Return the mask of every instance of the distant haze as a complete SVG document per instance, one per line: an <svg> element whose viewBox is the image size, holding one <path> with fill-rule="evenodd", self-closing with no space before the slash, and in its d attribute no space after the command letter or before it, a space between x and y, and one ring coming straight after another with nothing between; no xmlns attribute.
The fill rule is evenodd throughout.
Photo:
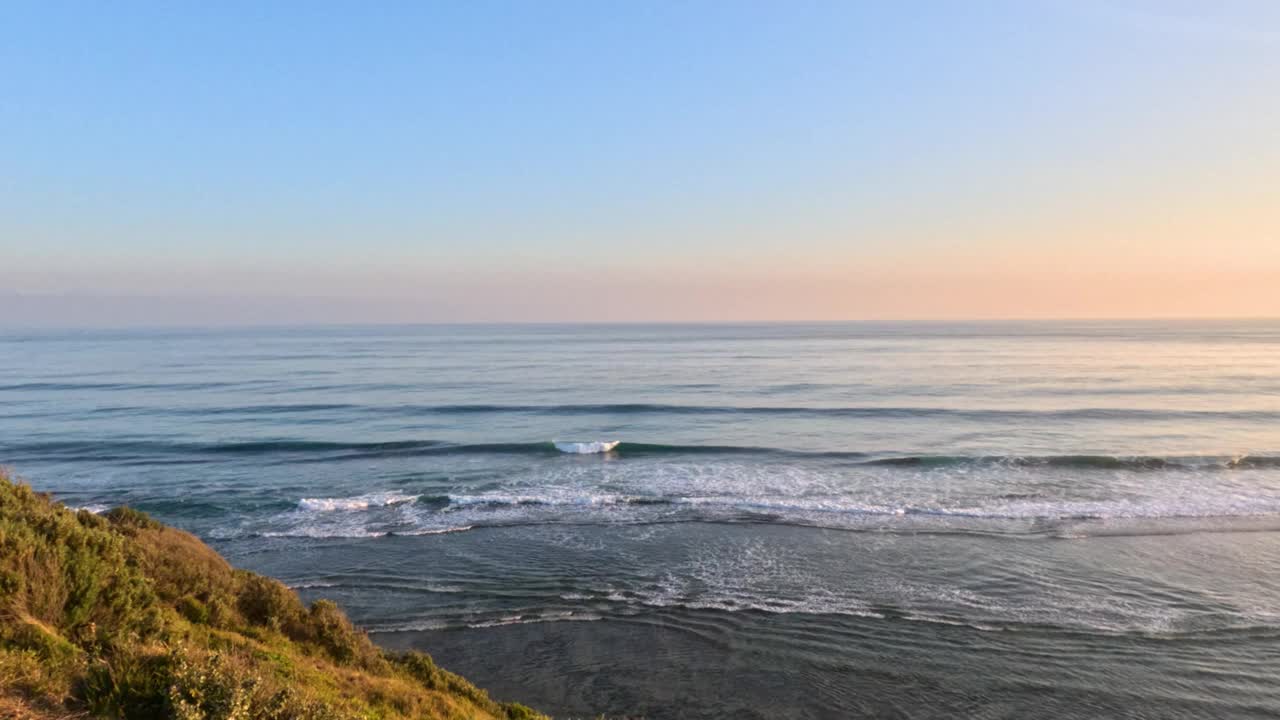
<svg viewBox="0 0 1280 720"><path fill-rule="evenodd" d="M353 5L223 3L179 9L15 2L0 8L0 261L0 326L525 321L693 321L1280 316L1280 3L1046 0L1039 2L876 4L472 3L359 10Z"/></svg>

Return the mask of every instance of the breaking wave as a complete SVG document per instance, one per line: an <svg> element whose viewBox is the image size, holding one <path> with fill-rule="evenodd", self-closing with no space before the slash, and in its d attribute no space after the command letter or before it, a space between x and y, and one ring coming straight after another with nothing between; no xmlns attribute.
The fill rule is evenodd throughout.
<svg viewBox="0 0 1280 720"><path fill-rule="evenodd" d="M811 451L759 446L661 444L623 441L478 443L462 444L429 440L411 440L357 443L301 440L278 440L245 442L191 443L156 441L79 442L73 441L22 443L1 446L9 463L29 459L75 461L90 460L132 464L154 464L166 462L207 462L228 457L272 457L280 462L323 462L421 456L475 455L521 455L550 458L581 454L608 454L619 459L674 456L775 456L781 458L831 459L872 466L915 468L943 468L961 466L1054 467L1088 470L1220 470L1280 468L1280 454L1180 455L902 455L854 449Z"/></svg>
<svg viewBox="0 0 1280 720"><path fill-rule="evenodd" d="M609 452L613 450L620 444L619 441L592 441L590 442L554 442L555 449L565 453L576 454L593 454Z"/></svg>
<svg viewBox="0 0 1280 720"><path fill-rule="evenodd" d="M751 484L759 478L718 478L698 494L693 487L668 481L669 492L628 492L569 486L524 487L473 493L421 494L388 491L333 498L302 498L294 509L217 533L224 537L366 538L443 535L483 528L567 524L765 523L847 530L898 532L963 533L974 532L1071 538L1109 535L1280 530L1280 492L1261 486L1246 494L1241 488L1195 483L1140 497L1120 493L1096 498L1045 495L1034 490L954 497L935 489L932 493L903 488L869 492L771 492ZM737 483L735 492L723 491Z"/></svg>
<svg viewBox="0 0 1280 720"><path fill-rule="evenodd" d="M361 510L373 507L382 507L417 501L417 496L391 492L379 492L348 498L303 498L298 503L298 508L302 510L322 512Z"/></svg>

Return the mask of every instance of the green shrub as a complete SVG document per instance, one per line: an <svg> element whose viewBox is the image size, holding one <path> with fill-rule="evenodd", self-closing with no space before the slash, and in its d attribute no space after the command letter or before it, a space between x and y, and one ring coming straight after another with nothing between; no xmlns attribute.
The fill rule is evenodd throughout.
<svg viewBox="0 0 1280 720"><path fill-rule="evenodd" d="M507 716L511 720L536 720L543 717L540 713L522 704L513 702L504 704Z"/></svg>
<svg viewBox="0 0 1280 720"><path fill-rule="evenodd" d="M53 666L37 651L28 649L0 648L0 687L29 700L45 700L46 703L56 705L70 691L69 674L64 667Z"/></svg>
<svg viewBox="0 0 1280 720"><path fill-rule="evenodd" d="M0 600L9 596L15 595L22 591L23 587L23 576L17 572L9 569L0 568Z"/></svg>
<svg viewBox="0 0 1280 720"><path fill-rule="evenodd" d="M251 623L269 628L275 631L284 631L295 625L304 616L304 609L301 602L294 593L277 580L249 573L244 573L244 580L238 598L238 607L245 619Z"/></svg>
<svg viewBox="0 0 1280 720"><path fill-rule="evenodd" d="M207 622L211 627L220 628L230 627L236 619L235 612L225 599L219 597L213 597L206 603L207 615Z"/></svg>
<svg viewBox="0 0 1280 720"><path fill-rule="evenodd" d="M105 530L109 528L109 521L105 518L90 511L85 509L80 509L76 511L76 520L83 526L89 529Z"/></svg>
<svg viewBox="0 0 1280 720"><path fill-rule="evenodd" d="M102 659L90 666L79 689L79 694L88 710L96 716L119 718L170 718L168 693L171 682L170 656L162 653L133 652L115 654L111 657Z"/></svg>
<svg viewBox="0 0 1280 720"><path fill-rule="evenodd" d="M305 627L306 639L317 644L331 657L340 664L372 669L387 665L379 650L375 647L364 632L355 628L336 604L328 600L321 599L314 602L309 611Z"/></svg>
<svg viewBox="0 0 1280 720"><path fill-rule="evenodd" d="M144 512L127 506L119 506L106 512L103 517L115 526L126 529L158 529L164 526Z"/></svg>
<svg viewBox="0 0 1280 720"><path fill-rule="evenodd" d="M143 632L136 624L143 619L136 609L150 606L155 599L147 581L129 561L124 539L104 523L84 519L84 513L73 513L44 495L33 492L28 486L14 485L0 475L0 603L0 616L26 617L44 624L58 634L88 637L96 636L86 628L106 627L127 632ZM0 638L5 637L4 626L0 624Z"/></svg>
<svg viewBox="0 0 1280 720"><path fill-rule="evenodd" d="M331 706L320 701L303 697L294 688L284 688L267 700L259 710L260 714L256 716L262 720L348 720L348 716Z"/></svg>
<svg viewBox="0 0 1280 720"><path fill-rule="evenodd" d="M193 596L188 595L184 597L178 602L177 609L188 621L198 624L209 624L210 616L210 609L202 602Z"/></svg>
<svg viewBox="0 0 1280 720"><path fill-rule="evenodd" d="M499 704L464 679L437 667L425 653L406 653L391 660L329 600L317 600L308 610L293 592L275 580L235 569L192 535L160 524L142 512L122 507L101 516L72 511L0 473L0 716L50 720L88 714L101 718L167 718L177 720L348 720L356 718L540 718L525 706Z"/></svg>
<svg viewBox="0 0 1280 720"><path fill-rule="evenodd" d="M36 622L29 621L25 622L16 621L8 633L7 639L11 647L32 651L45 662L56 667L61 667L71 664L81 655L81 651L75 645Z"/></svg>
<svg viewBox="0 0 1280 720"><path fill-rule="evenodd" d="M405 670L412 677L426 688L436 690L444 688L445 681L441 674L442 670L436 666L432 658L428 654L416 651L407 651L391 656L392 662Z"/></svg>
<svg viewBox="0 0 1280 720"><path fill-rule="evenodd" d="M174 720L248 720L256 715L251 714L255 692L258 687L258 680L229 665L223 655L215 654L194 663L176 652L170 659L171 682L166 695Z"/></svg>

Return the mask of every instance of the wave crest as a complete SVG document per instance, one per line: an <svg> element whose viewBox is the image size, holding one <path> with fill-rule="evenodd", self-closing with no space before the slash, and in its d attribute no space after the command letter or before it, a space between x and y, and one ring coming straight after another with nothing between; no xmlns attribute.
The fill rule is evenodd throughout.
<svg viewBox="0 0 1280 720"><path fill-rule="evenodd" d="M193 463L216 462L227 456L269 456L286 463L308 463L409 457L507 455L553 458L566 454L598 454L608 452L621 459L692 456L759 457L786 459L829 459L871 466L931 469L955 466L1043 467L1088 470L1169 471L1188 470L1236 470L1280 468L1280 454L1130 455L1077 454L904 455L853 449L803 450L764 446L698 445L604 441L576 442L519 442L462 444L431 440L407 440L380 442L341 442L292 440L200 444L158 441L85 442L73 441L21 443L3 447L9 462L33 459L88 460L129 464Z"/></svg>
<svg viewBox="0 0 1280 720"><path fill-rule="evenodd" d="M374 507L384 507L417 501L418 496L392 492L377 492L354 497L342 498L303 498L298 501L298 510L316 512L328 512L362 510Z"/></svg>
<svg viewBox="0 0 1280 720"><path fill-rule="evenodd" d="M554 443L555 448L561 452L573 454L591 454L604 453L612 451L620 444L619 441L563 442L558 441Z"/></svg>

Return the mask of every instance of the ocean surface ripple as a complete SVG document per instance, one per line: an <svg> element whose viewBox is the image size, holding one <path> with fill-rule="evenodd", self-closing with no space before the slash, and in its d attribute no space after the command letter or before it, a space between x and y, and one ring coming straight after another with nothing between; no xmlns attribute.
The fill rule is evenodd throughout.
<svg viewBox="0 0 1280 720"><path fill-rule="evenodd" d="M97 512L126 502L198 534L238 564L281 577L308 598L333 597L390 647L421 647L496 693L563 715L640 714L650 717L841 717L891 708L900 717L971 717L990 705L1017 716L1150 717L1275 717L1280 708L1280 459L1280 323L1204 322L629 326L472 326L0 333L0 463L71 505Z"/></svg>

